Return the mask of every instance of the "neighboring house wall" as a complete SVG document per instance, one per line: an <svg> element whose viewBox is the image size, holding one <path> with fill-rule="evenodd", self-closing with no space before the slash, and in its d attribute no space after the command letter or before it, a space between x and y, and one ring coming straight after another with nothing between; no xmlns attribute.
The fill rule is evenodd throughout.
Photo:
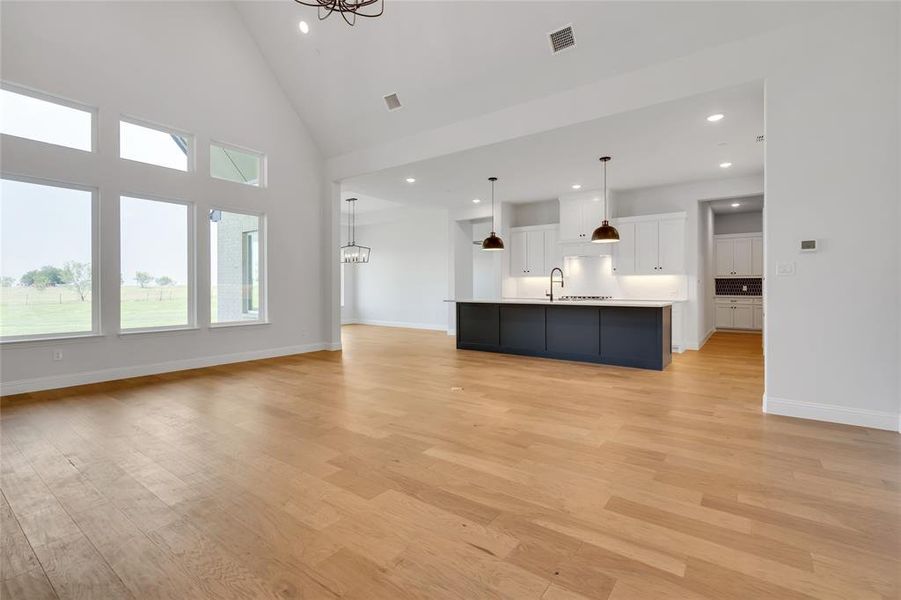
<svg viewBox="0 0 901 600"><path fill-rule="evenodd" d="M321 291L323 249L332 245L324 228L323 159L232 5L218 2L3 2L0 6L0 68L3 80L98 107L97 152L84 153L6 137L2 141L3 169L12 173L97 187L100 192L100 236L103 252L95 271L101 278L101 337L53 342L32 342L4 345L0 351L2 389L5 393L108 379L325 348L329 312ZM119 231L118 195L124 193L153 195L193 201L196 214L197 330L117 336L119 317ZM268 216L269 325L210 329L208 212L211 208L264 213ZM197 151L195 172L183 173L118 159L118 118L124 114L194 133ZM209 177L211 139L266 152L270 177L264 189ZM51 361L51 349L63 350L63 361Z"/></svg>
<svg viewBox="0 0 901 600"><path fill-rule="evenodd" d="M257 216L223 212L218 223L217 249L218 255L217 284L217 315L220 322L236 321L246 318L244 299L249 290L245 290L246 280L245 249L246 239L244 234L258 231L259 221Z"/></svg>

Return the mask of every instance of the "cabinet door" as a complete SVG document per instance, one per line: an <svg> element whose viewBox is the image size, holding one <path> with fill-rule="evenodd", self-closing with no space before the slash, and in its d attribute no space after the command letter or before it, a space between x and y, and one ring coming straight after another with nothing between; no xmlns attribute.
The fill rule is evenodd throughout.
<svg viewBox="0 0 901 600"><path fill-rule="evenodd" d="M758 330L763 330L763 310L762 306L753 306L753 329Z"/></svg>
<svg viewBox="0 0 901 600"><path fill-rule="evenodd" d="M571 198L566 200L560 199L560 206L559 240L566 242L582 241L582 202Z"/></svg>
<svg viewBox="0 0 901 600"><path fill-rule="evenodd" d="M592 198L585 199L582 203L582 225L583 241L590 242L593 231L602 224L604 211L603 201L603 197L599 195L598 199Z"/></svg>
<svg viewBox="0 0 901 600"><path fill-rule="evenodd" d="M512 231L510 238L510 273L511 277L522 277L527 275L528 258L527 251L528 253L527 232L521 231Z"/></svg>
<svg viewBox="0 0 901 600"><path fill-rule="evenodd" d="M659 254L658 220L641 221L636 224L636 273L641 274L656 274L660 273Z"/></svg>
<svg viewBox="0 0 901 600"><path fill-rule="evenodd" d="M659 265L658 273L675 274L684 274L684 219L667 219L660 221L658 227L659 251Z"/></svg>
<svg viewBox="0 0 901 600"><path fill-rule="evenodd" d="M733 274L733 239L719 239L715 241L715 266L716 276L721 277L727 277Z"/></svg>
<svg viewBox="0 0 901 600"><path fill-rule="evenodd" d="M732 309L733 315L733 327L739 329L753 329L753 305L733 305Z"/></svg>
<svg viewBox="0 0 901 600"><path fill-rule="evenodd" d="M732 274L739 276L750 276L752 272L752 247L751 238L737 238L733 240L733 265Z"/></svg>
<svg viewBox="0 0 901 600"><path fill-rule="evenodd" d="M751 275L755 277L763 277L763 241L762 237L756 237L751 239L751 256L752 254L751 263Z"/></svg>
<svg viewBox="0 0 901 600"><path fill-rule="evenodd" d="M721 304L715 304L715 328L733 328L733 313L731 305Z"/></svg>
<svg viewBox="0 0 901 600"><path fill-rule="evenodd" d="M558 242L558 234L556 230L548 230L544 231L544 264L543 271L539 274L547 276L554 267L558 267L563 268L564 263L560 245Z"/></svg>
<svg viewBox="0 0 901 600"><path fill-rule="evenodd" d="M526 255L526 274L530 276L537 276L544 275L545 271L544 261L545 253L544 231L528 231L526 235L527 252Z"/></svg>
<svg viewBox="0 0 901 600"><path fill-rule="evenodd" d="M616 275L627 275L634 274L636 269L636 226L635 222L619 223L614 222L614 225L618 231L620 236L620 241L612 244L612 261L613 273Z"/></svg>

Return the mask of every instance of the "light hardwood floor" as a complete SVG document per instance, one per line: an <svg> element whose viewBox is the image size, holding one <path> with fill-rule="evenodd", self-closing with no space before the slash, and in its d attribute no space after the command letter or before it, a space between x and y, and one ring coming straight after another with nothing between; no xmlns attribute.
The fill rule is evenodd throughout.
<svg viewBox="0 0 901 600"><path fill-rule="evenodd" d="M677 355L664 373L454 350L444 333L355 326L345 328L344 353L324 352L10 398L2 405L2 599L55 598L347 598L367 600L510 598L514 600L775 599L882 600L899 597L901 436L893 433L761 415L762 361L758 334L716 334L702 351Z"/></svg>

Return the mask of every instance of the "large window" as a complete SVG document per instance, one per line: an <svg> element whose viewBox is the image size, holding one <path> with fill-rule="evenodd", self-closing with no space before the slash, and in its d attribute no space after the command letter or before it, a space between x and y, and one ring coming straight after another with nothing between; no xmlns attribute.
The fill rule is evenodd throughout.
<svg viewBox="0 0 901 600"><path fill-rule="evenodd" d="M95 195L93 191L3 178L0 182L0 276L2 280L0 291L0 336L5 339L48 337L89 333L97 330L97 314L95 296L93 227Z"/></svg>
<svg viewBox="0 0 901 600"><path fill-rule="evenodd" d="M212 177L259 187L264 185L264 178L265 162L262 154L248 150L241 149L212 142L210 146L210 173Z"/></svg>
<svg viewBox="0 0 901 600"><path fill-rule="evenodd" d="M262 216L219 210L211 210L209 215L210 223L210 249L211 323L227 323L266 320L263 304L265 298L261 275L264 271L261 267L264 254L263 231L263 220Z"/></svg>
<svg viewBox="0 0 901 600"><path fill-rule="evenodd" d="M129 160L185 171L190 170L193 150L193 140L191 136L171 130L134 122L124 120L120 122L120 157Z"/></svg>
<svg viewBox="0 0 901 600"><path fill-rule="evenodd" d="M120 324L122 330L132 330L188 327L193 325L193 241L192 208L183 203L122 196L120 204L121 236L120 267L121 271Z"/></svg>
<svg viewBox="0 0 901 600"><path fill-rule="evenodd" d="M4 134L91 152L93 145L93 112L89 110L53 100L4 88L0 90L0 131Z"/></svg>

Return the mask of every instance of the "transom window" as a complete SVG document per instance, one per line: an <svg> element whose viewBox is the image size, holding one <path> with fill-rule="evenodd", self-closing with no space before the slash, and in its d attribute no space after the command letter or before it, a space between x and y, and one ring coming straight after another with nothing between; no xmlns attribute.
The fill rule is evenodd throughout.
<svg viewBox="0 0 901 600"><path fill-rule="evenodd" d="M140 123L127 120L120 120L120 158L165 167L181 171L190 171L193 153L193 138L187 134L144 123Z"/></svg>
<svg viewBox="0 0 901 600"><path fill-rule="evenodd" d="M89 152L93 150L93 111L43 95L10 89L5 86L0 91L0 133L8 135Z"/></svg>
<svg viewBox="0 0 901 600"><path fill-rule="evenodd" d="M261 153L213 142L210 146L210 173L212 177L259 187L264 186L265 158Z"/></svg>

